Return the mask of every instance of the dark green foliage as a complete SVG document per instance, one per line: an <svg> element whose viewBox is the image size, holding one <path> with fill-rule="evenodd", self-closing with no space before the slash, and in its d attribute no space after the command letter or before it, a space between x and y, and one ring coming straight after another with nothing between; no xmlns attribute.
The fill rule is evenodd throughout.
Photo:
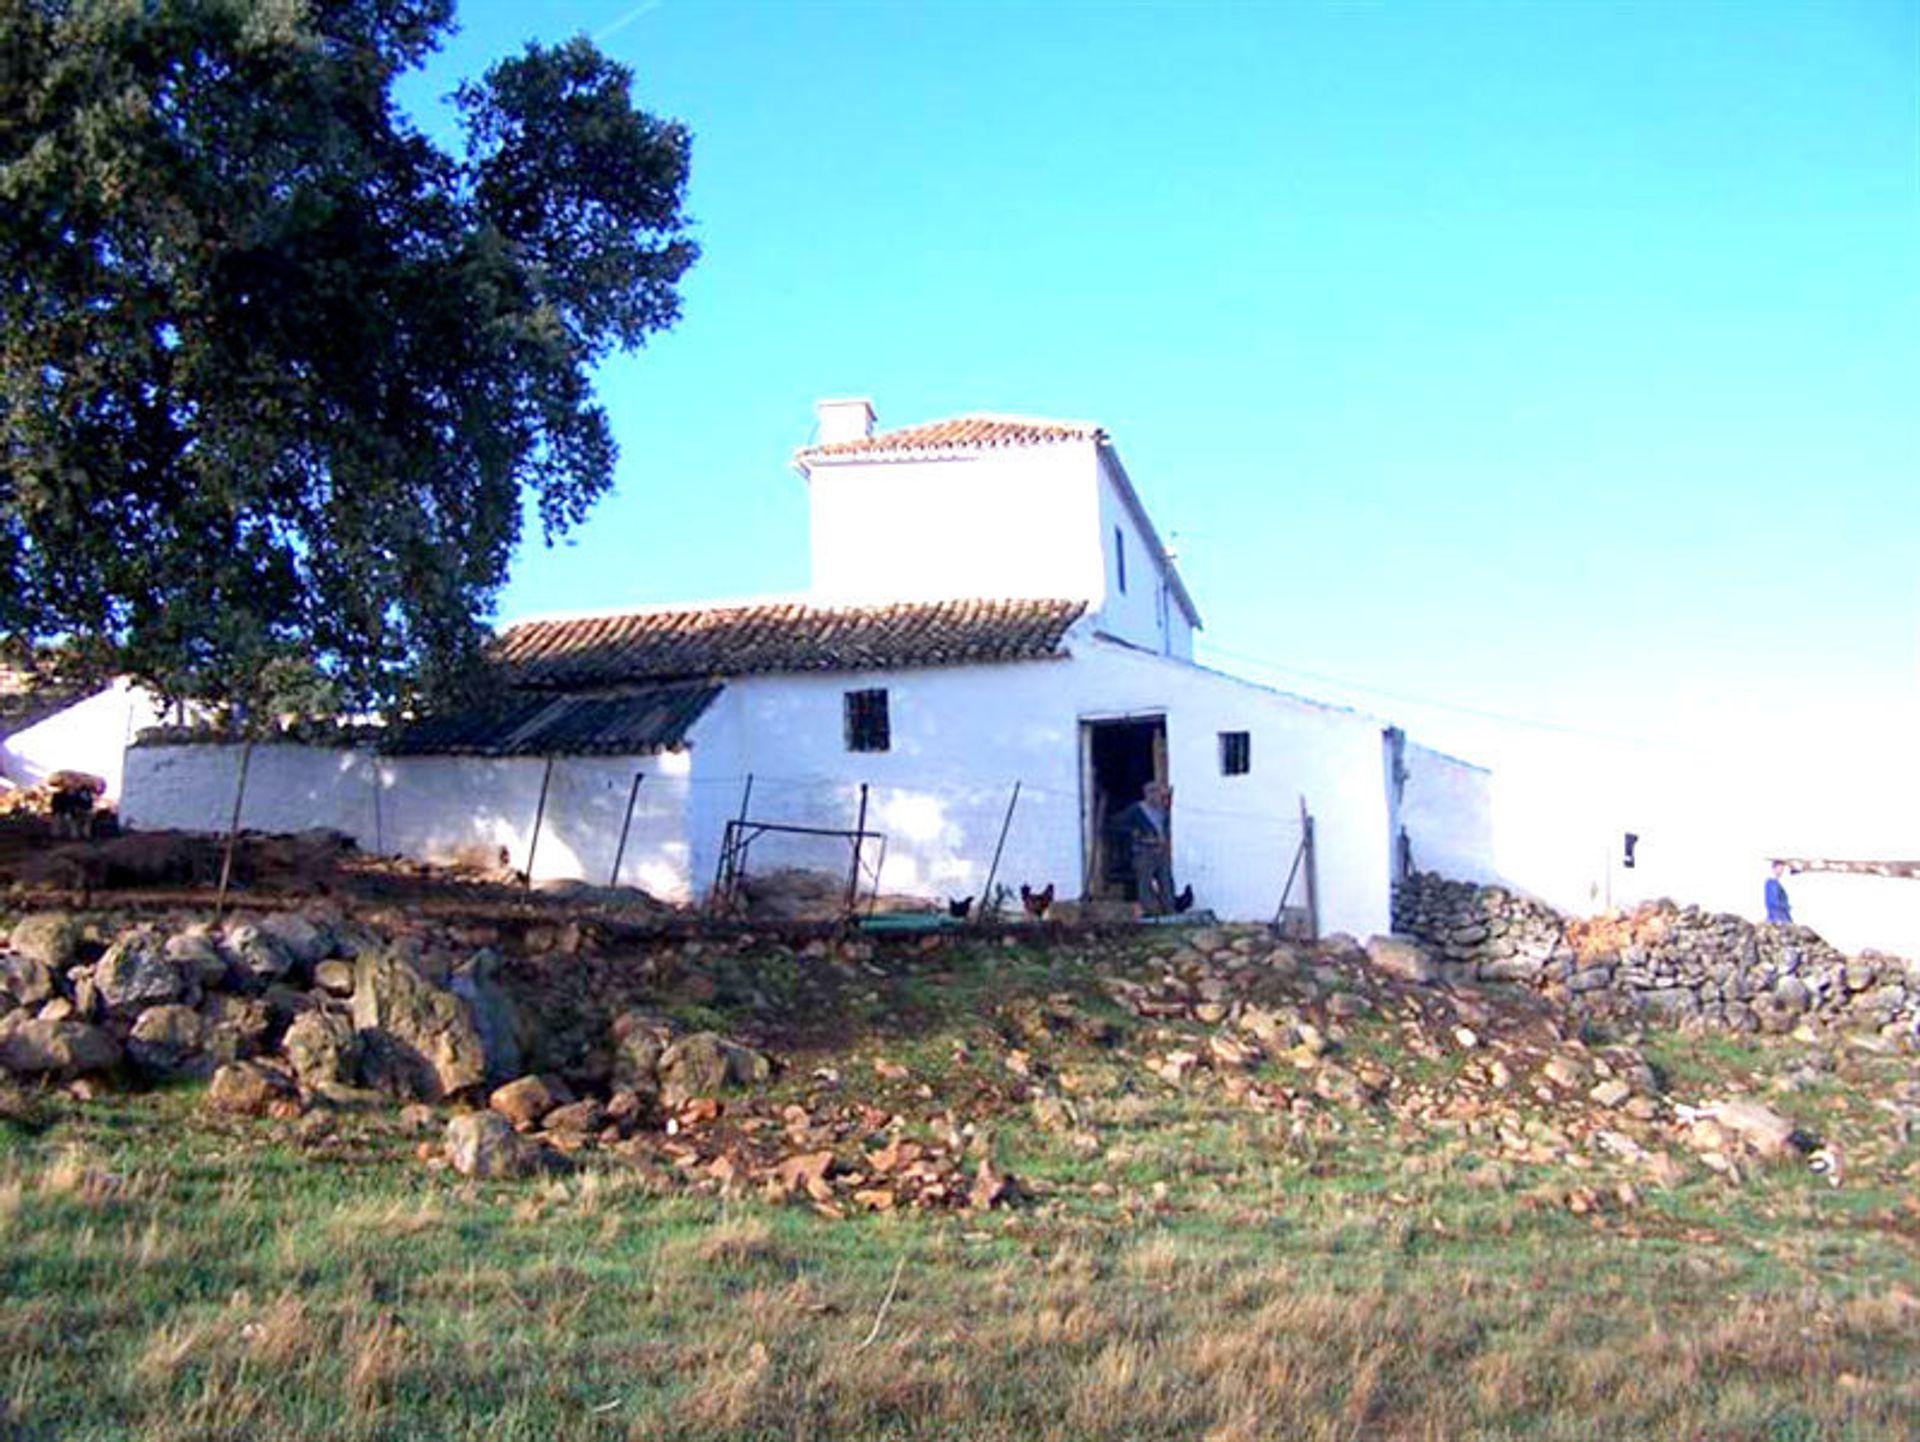
<svg viewBox="0 0 1920 1442"><path fill-rule="evenodd" d="M690 143L684 129L633 109L629 74L582 40L503 61L457 96L469 132L465 156L446 155L397 114L390 88L451 26L451 0L156 0L0 0L0 592L0 639L108 643L124 668L169 692L236 706L400 704L450 688L467 670L520 530L522 489L534 499L548 540L580 519L610 483L615 451L588 369L612 347L633 347L677 318L676 283L697 254L680 217Z"/></svg>

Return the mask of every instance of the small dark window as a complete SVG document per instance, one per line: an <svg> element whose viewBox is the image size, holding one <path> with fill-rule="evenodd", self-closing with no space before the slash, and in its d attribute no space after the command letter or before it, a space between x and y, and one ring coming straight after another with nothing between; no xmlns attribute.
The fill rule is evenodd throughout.
<svg viewBox="0 0 1920 1442"><path fill-rule="evenodd" d="M1126 572L1126 556L1124 534L1120 527L1116 526L1114 531L1117 583L1119 592L1124 595L1127 589Z"/></svg>
<svg viewBox="0 0 1920 1442"><path fill-rule="evenodd" d="M887 689L882 688L846 692L844 717L846 750L858 752L882 752L890 750L890 727Z"/></svg>
<svg viewBox="0 0 1920 1442"><path fill-rule="evenodd" d="M1250 773L1251 753L1249 731L1219 732L1221 771L1223 775L1240 775Z"/></svg>

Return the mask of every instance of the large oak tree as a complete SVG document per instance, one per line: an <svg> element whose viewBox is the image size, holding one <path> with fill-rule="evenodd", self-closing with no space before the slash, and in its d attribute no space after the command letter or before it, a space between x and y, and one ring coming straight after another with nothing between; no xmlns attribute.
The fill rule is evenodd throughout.
<svg viewBox="0 0 1920 1442"><path fill-rule="evenodd" d="M452 26L452 0L0 0L0 640L91 648L167 693L255 711L323 691L344 707L411 705L467 675L531 499L548 540L578 521L610 484L616 449L589 380L594 362L674 322L678 281L697 255L681 213L690 146L685 129L634 108L630 74L584 41L527 49L457 91L465 153L448 155L398 113L392 87Z"/></svg>

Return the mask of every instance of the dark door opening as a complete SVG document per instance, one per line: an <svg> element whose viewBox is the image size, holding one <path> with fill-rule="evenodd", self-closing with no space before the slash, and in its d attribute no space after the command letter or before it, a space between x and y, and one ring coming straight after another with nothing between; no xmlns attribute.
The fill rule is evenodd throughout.
<svg viewBox="0 0 1920 1442"><path fill-rule="evenodd" d="M1111 721L1082 722L1082 739L1087 861L1085 893L1088 898L1134 900L1136 890L1130 850L1125 834L1116 828L1115 820L1125 808L1140 800L1148 782L1167 780L1166 727L1164 715Z"/></svg>

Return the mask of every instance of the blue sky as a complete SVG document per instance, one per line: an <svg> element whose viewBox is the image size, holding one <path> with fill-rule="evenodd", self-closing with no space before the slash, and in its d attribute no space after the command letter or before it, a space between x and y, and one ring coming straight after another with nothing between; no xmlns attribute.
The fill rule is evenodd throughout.
<svg viewBox="0 0 1920 1442"><path fill-rule="evenodd" d="M804 486L787 465L821 395L871 394L885 426L984 408L1099 420L1110 430L1205 614L1208 660L1405 719L1443 745L1503 764L1534 744L1598 732L1652 740L1668 776L1708 756L1833 808L1873 808L1872 775L1912 778L1920 699L1920 10L1914 3L1010 5L465 0L461 34L405 94L436 131L435 97L527 40L587 32L636 72L638 100L695 132L691 210L703 248L678 327L601 376L623 449L619 489L561 549L523 549L501 615L802 589L806 582Z"/></svg>

